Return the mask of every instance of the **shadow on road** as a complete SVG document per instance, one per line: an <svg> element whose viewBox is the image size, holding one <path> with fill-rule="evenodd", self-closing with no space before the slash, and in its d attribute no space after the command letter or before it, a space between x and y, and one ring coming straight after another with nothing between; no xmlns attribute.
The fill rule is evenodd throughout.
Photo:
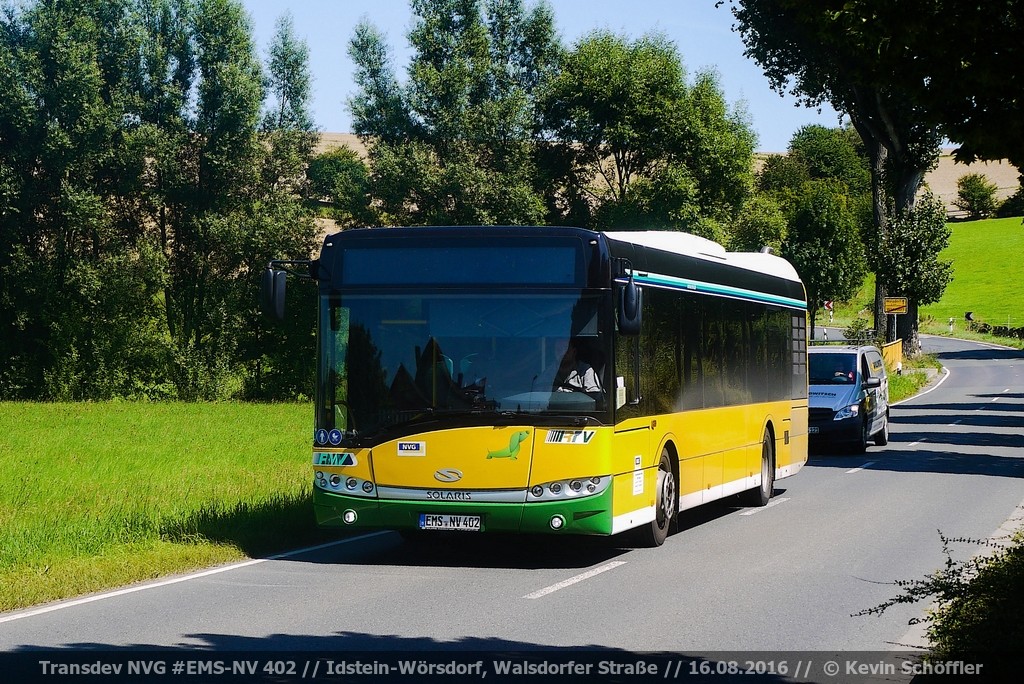
<svg viewBox="0 0 1024 684"><path fill-rule="evenodd" d="M935 354L937 358L944 361L967 360L1005 360L1024 359L1024 351L1013 349L996 349L984 347L979 347L967 350L949 351L940 351Z"/></svg>
<svg viewBox="0 0 1024 684"><path fill-rule="evenodd" d="M982 454L972 454L928 448L928 443L935 443L931 438L935 433L929 433L929 441L910 451L870 450L866 453L855 456L848 455L834 456L827 454L814 454L808 463L808 467L847 469L862 467L866 470L882 470L886 471L978 475L995 477L1024 478L1024 458L1004 457Z"/></svg>

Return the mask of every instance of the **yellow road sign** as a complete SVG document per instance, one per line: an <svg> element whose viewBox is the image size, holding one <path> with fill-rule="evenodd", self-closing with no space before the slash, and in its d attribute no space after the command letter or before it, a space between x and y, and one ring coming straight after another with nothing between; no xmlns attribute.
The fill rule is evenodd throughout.
<svg viewBox="0 0 1024 684"><path fill-rule="evenodd" d="M884 312L886 315L897 314L908 314L908 301L906 297L886 297L884 300Z"/></svg>

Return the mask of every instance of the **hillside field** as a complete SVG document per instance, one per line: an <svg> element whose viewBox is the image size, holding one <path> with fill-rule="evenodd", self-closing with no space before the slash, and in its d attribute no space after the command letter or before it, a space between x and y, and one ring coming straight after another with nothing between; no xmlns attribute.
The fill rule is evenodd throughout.
<svg viewBox="0 0 1024 684"><path fill-rule="evenodd" d="M963 323L965 312L972 311L976 321L1011 327L1024 327L1024 283L1021 276L1021 258L1024 253L1024 224L1020 217L951 223L952 233L949 247L941 253L941 258L952 260L955 277L939 302L921 308L921 317L929 316L941 323L953 316L958 326Z"/></svg>
<svg viewBox="0 0 1024 684"><path fill-rule="evenodd" d="M952 261L954 276L939 302L921 307L921 330L929 332L948 332L948 318L954 318L954 334L965 329L965 312L972 311L975 321L1011 327L1024 327L1024 285L1020 272L1020 260L1024 250L1024 223L1020 217L951 223L950 245L941 254L942 259ZM837 303L833 326L844 327L859 316L870 321L875 281L873 274L869 274L858 293L848 302ZM823 311L818 311L818 325L828 321Z"/></svg>

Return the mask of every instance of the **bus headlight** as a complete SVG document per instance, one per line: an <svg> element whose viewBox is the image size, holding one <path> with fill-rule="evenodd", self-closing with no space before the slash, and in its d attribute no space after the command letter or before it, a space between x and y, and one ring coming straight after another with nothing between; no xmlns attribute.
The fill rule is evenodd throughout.
<svg viewBox="0 0 1024 684"><path fill-rule="evenodd" d="M314 483L316 487L330 492L341 493L352 496L365 497L376 497L376 487L373 481L350 476L344 478L339 473L329 474L316 470Z"/></svg>
<svg viewBox="0 0 1024 684"><path fill-rule="evenodd" d="M611 476L596 476L587 479L575 478L570 480L556 481L534 485L529 489L528 502L549 501L562 501L585 497L602 493L610 486Z"/></svg>

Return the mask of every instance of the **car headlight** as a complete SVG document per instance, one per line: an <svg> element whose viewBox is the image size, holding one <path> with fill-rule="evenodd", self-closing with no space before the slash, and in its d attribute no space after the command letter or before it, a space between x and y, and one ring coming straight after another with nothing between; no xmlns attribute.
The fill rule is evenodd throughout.
<svg viewBox="0 0 1024 684"><path fill-rule="evenodd" d="M855 417L859 415L859 404L852 404L838 411L834 417L835 421L843 420Z"/></svg>

